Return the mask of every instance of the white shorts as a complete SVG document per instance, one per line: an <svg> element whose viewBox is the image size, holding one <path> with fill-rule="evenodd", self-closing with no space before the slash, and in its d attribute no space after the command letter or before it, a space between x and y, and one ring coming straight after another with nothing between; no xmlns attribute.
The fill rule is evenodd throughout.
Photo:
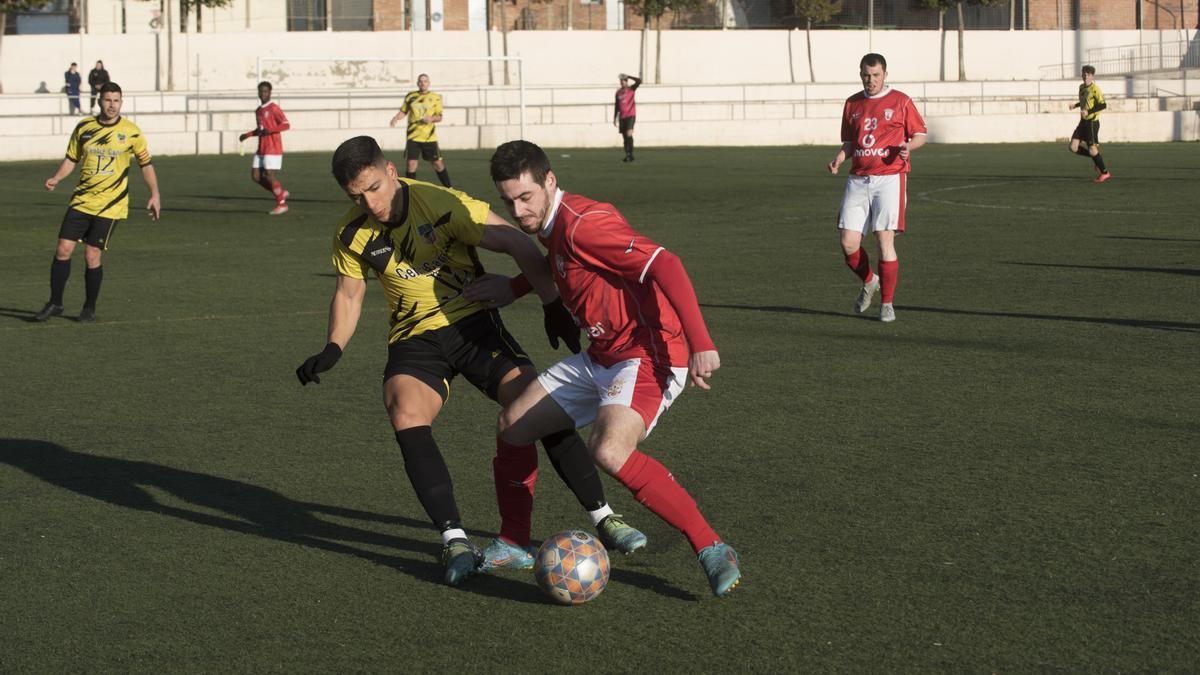
<svg viewBox="0 0 1200 675"><path fill-rule="evenodd" d="M283 155L261 155L255 154L252 160L252 168L256 169L273 170L281 170Z"/></svg>
<svg viewBox="0 0 1200 675"><path fill-rule="evenodd" d="M633 409L643 417L647 437L660 417L683 391L687 377L687 369L655 364L647 359L630 359L606 368L592 361L585 351L559 362L541 374L537 379L554 400L574 421L578 429L594 422L600 406L621 405Z"/></svg>
<svg viewBox="0 0 1200 675"><path fill-rule="evenodd" d="M905 231L906 185L906 173L878 176L849 175L838 221L838 228L867 234L874 231L889 230L901 232Z"/></svg>

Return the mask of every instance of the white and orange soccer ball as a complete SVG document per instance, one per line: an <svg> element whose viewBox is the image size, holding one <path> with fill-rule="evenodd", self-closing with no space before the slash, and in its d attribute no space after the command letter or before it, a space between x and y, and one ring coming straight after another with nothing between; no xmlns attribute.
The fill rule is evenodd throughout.
<svg viewBox="0 0 1200 675"><path fill-rule="evenodd" d="M537 554L534 569L537 583L555 602L566 605L576 605L592 600L602 592L609 580L610 566L607 552L602 544L590 533L580 530L569 530L557 534L544 541Z"/></svg>

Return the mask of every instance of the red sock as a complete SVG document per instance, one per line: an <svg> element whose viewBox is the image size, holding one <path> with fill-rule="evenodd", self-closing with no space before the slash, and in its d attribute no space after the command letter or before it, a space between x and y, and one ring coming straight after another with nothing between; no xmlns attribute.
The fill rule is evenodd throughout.
<svg viewBox="0 0 1200 675"><path fill-rule="evenodd" d="M721 540L701 514L689 493L675 481L673 477L661 463L635 449L630 457L614 477L632 492L637 500L669 524L682 532L687 538L696 552Z"/></svg>
<svg viewBox="0 0 1200 675"><path fill-rule="evenodd" d="M274 181L271 185L271 190L275 197L278 203L284 203L283 194L285 191L280 182Z"/></svg>
<svg viewBox="0 0 1200 675"><path fill-rule="evenodd" d="M870 282L872 277L869 257L866 251L861 247L853 253L845 256L845 260L847 265L865 284Z"/></svg>
<svg viewBox="0 0 1200 675"><path fill-rule="evenodd" d="M893 260L891 261L880 261L878 266L881 285L881 302L887 304L893 302L893 298L898 278L898 274L899 260Z"/></svg>
<svg viewBox="0 0 1200 675"><path fill-rule="evenodd" d="M496 455L493 461L493 468L498 507L501 518L500 537L521 546L529 546L530 540L534 489L537 476L537 451L535 445L514 446L496 438Z"/></svg>

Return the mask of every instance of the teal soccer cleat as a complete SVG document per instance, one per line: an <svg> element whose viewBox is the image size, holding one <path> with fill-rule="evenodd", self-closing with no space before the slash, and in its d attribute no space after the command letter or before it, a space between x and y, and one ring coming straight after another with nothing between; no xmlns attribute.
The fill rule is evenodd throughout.
<svg viewBox="0 0 1200 675"><path fill-rule="evenodd" d="M623 520L621 515L616 513L606 516L597 526L597 532L601 541L607 549L618 551L627 555L646 546L647 538L643 533L629 525Z"/></svg>
<svg viewBox="0 0 1200 675"><path fill-rule="evenodd" d="M453 586L458 586L468 577L478 571L483 561L483 554L478 547L468 540L461 538L451 540L443 546L441 557L445 570L444 579L447 584Z"/></svg>
<svg viewBox="0 0 1200 675"><path fill-rule="evenodd" d="M533 568L536 549L531 546L523 547L509 543L497 537L488 544L483 551L483 560L480 570L484 572L490 572L498 570L528 570Z"/></svg>
<svg viewBox="0 0 1200 675"><path fill-rule="evenodd" d="M699 562L708 578L713 594L718 597L724 597L737 586L740 581L741 575L739 567L739 558L735 550L727 544L718 542L710 546L703 548L698 555Z"/></svg>

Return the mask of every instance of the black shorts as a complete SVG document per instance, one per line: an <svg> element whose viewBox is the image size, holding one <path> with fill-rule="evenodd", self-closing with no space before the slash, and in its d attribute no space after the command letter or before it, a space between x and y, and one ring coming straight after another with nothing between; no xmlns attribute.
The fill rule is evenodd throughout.
<svg viewBox="0 0 1200 675"><path fill-rule="evenodd" d="M385 381L394 375L403 374L412 376L433 388L445 401L449 396L449 382L460 373L472 384L492 400L497 400L500 381L515 368L532 365L531 361L514 338L506 330L496 309L475 313L448 326L419 334L414 337L390 344L384 375Z"/></svg>
<svg viewBox="0 0 1200 675"><path fill-rule="evenodd" d="M633 130L637 116L631 116L629 117L625 117L619 118L619 132L623 135L627 132Z"/></svg>
<svg viewBox="0 0 1200 675"><path fill-rule="evenodd" d="M432 162L441 159L440 149L437 142L420 142L412 140L406 141L405 153L406 159L410 161L421 159Z"/></svg>
<svg viewBox="0 0 1200 675"><path fill-rule="evenodd" d="M106 250L119 220L84 213L73 208L69 208L63 219L58 236L62 239L77 241L82 241L91 246Z"/></svg>
<svg viewBox="0 0 1200 675"><path fill-rule="evenodd" d="M1081 120L1072 135L1073 140L1077 139L1089 145L1099 145L1098 138L1100 126L1100 122L1097 118L1096 120Z"/></svg>

